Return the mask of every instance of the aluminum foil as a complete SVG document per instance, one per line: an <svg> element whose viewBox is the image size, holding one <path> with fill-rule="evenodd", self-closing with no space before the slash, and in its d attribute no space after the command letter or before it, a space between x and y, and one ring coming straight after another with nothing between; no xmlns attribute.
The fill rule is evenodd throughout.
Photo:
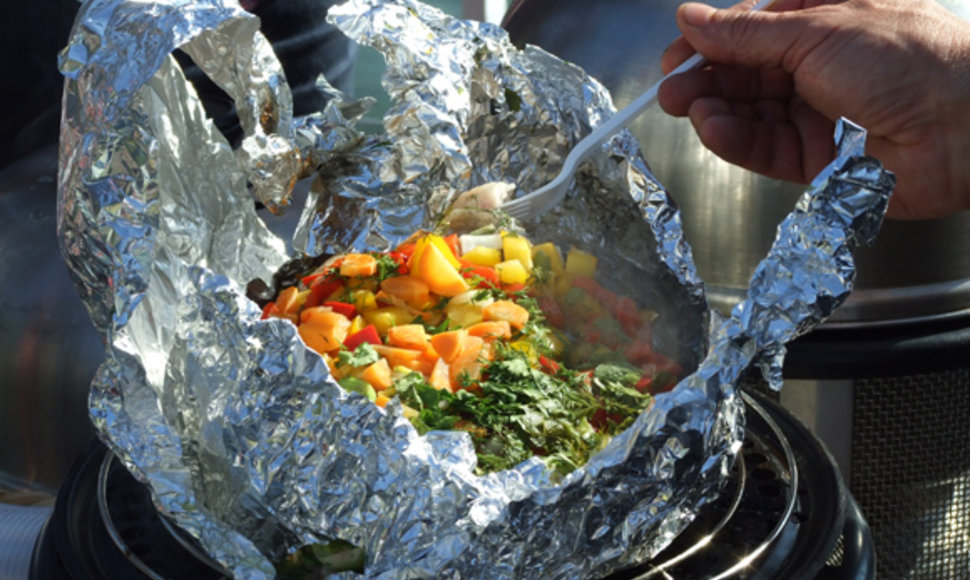
<svg viewBox="0 0 970 580"><path fill-rule="evenodd" d="M719 491L743 437L743 409L734 387L749 365L758 364L777 385L786 342L817 325L848 295L853 277L851 247L876 235L894 180L876 161L863 156L864 132L842 123L838 156L779 229L778 241L752 281L751 294L725 321L709 313L677 212L627 132L616 137L584 167L562 206L523 228L533 239L580 246L599 255L608 283L661 312L656 341L694 371L582 468L557 481L537 458L505 472L477 477L472 443L465 432L417 434L393 401L385 410L339 388L318 356L303 345L291 323L264 319L243 289L254 278L268 279L286 260L303 253L384 248L438 219L455 195L486 180L512 181L524 192L553 177L570 146L615 109L606 90L579 69L536 48L515 49L498 27L455 19L410 0L353 0L331 10L330 20L354 39L382 51L389 65L382 81L393 102L378 136L355 128L370 99L349 100L320 82L335 97L323 112L293 120L286 79L256 20L233 3L219 0L93 0L84 4L59 65L66 79L60 149L58 236L65 260L106 346L106 358L91 386L90 414L103 440L152 491L158 509L197 539L206 552L237 578L273 578L273 560L305 544L341 538L365 549L367 578L598 578L642 561L664 548ZM170 53L180 47L235 100L246 138L235 152L210 121ZM289 246L268 228L253 199L285 212L293 182L309 175L315 181Z"/></svg>

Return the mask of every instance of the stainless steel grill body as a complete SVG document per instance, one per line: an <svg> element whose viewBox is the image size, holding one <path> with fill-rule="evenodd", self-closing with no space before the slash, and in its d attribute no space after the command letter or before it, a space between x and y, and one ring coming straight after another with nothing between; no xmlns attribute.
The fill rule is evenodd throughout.
<svg viewBox="0 0 970 580"><path fill-rule="evenodd" d="M879 577L893 579L970 579L970 369L965 368L952 371L859 380L855 383L851 463L853 492L872 528L879 558Z"/></svg>

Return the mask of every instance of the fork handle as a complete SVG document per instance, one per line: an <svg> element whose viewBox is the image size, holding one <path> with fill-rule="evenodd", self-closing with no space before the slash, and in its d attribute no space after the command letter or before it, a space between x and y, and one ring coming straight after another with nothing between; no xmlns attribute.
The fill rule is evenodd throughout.
<svg viewBox="0 0 970 580"><path fill-rule="evenodd" d="M675 75L684 73L704 64L705 60L701 54L696 53L657 82L624 108L602 123L584 139L589 141L589 146L583 148L584 157L596 149L621 129L627 126L631 121L656 102L659 86L666 80ZM573 149L578 152L578 147Z"/></svg>

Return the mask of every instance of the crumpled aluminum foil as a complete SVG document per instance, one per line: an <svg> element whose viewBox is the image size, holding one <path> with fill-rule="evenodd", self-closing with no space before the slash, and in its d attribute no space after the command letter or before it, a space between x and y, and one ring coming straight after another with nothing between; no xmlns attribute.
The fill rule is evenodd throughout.
<svg viewBox="0 0 970 580"><path fill-rule="evenodd" d="M743 407L734 388L743 371L755 363L778 386L785 343L822 321L849 293L854 273L850 249L876 235L894 179L863 152L864 132L841 124L838 158L817 180L779 231L778 241L752 281L751 295L726 321L709 314L674 205L650 173L631 134L620 134L589 162L561 207L525 227L532 239L579 245L598 254L611 284L662 312L657 341L694 371L584 467L557 482L536 458L506 472L476 477L470 438L461 432L417 435L394 402L384 410L338 387L317 355L303 346L292 324L263 319L243 289L255 277L267 279L295 253L386 248L419 227L431 225L457 193L488 180L514 181L525 192L551 178L572 144L614 110L607 91L582 71L536 48L514 49L498 27L454 19L412 0L353 0L332 10L330 18L351 37L384 53L389 68L382 81L393 101L380 136L366 135L354 126L372 101L337 97L319 114L292 120L289 93L279 64L253 18L231 2L219 0L92 0L84 4L59 66L66 77L60 154L58 235L65 261L106 347L106 359L91 385L90 414L103 440L152 491L159 510L196 538L209 555L238 578L273 578L272 560L306 543L342 538L366 549L366 576L378 578L597 578L652 557L687 525L696 511L716 496L743 437ZM170 54L178 46L233 97L247 138L235 152L216 130ZM255 211L253 197L282 212L296 179L317 175L289 250Z"/></svg>

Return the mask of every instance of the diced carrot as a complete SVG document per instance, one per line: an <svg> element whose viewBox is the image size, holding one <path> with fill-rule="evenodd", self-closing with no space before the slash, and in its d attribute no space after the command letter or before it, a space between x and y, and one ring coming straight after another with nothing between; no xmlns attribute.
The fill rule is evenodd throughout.
<svg viewBox="0 0 970 580"><path fill-rule="evenodd" d="M419 357L402 365L402 366L418 372L427 379L432 372L435 365L439 359L430 359L424 356L419 356Z"/></svg>
<svg viewBox="0 0 970 580"><path fill-rule="evenodd" d="M343 342L344 347L351 351L354 350L362 344L367 343L373 345L382 344L382 342L375 325L371 324L352 334L349 334Z"/></svg>
<svg viewBox="0 0 970 580"><path fill-rule="evenodd" d="M392 376L391 369L387 360L382 358L377 361L367 366L360 374L360 378L368 382L377 391L381 391L389 388L392 384Z"/></svg>
<svg viewBox="0 0 970 580"><path fill-rule="evenodd" d="M480 322L472 325L467 328L469 335L473 336L477 336L487 341L498 339L507 339L511 338L511 330L510 323L505 320L493 320Z"/></svg>
<svg viewBox="0 0 970 580"><path fill-rule="evenodd" d="M295 285L284 289L279 294L276 301L277 308L280 313L289 314L297 313L300 309L307 298L308 294L301 294L299 290Z"/></svg>
<svg viewBox="0 0 970 580"><path fill-rule="evenodd" d="M377 260L371 254L356 253L344 255L339 270L341 276L362 278L375 275L377 272Z"/></svg>
<svg viewBox="0 0 970 580"><path fill-rule="evenodd" d="M469 336L466 340L460 354L449 364L449 377L453 388L464 388L470 390L478 389L477 382L481 376L481 371L486 363L491 351L484 340L479 337Z"/></svg>
<svg viewBox="0 0 970 580"><path fill-rule="evenodd" d="M424 351L429 345L427 332L422 324L406 324L388 328L387 341L389 345L394 346Z"/></svg>
<svg viewBox="0 0 970 580"><path fill-rule="evenodd" d="M373 348L379 355L387 359L387 361L392 367L401 366L412 368L417 365L421 364L420 361L423 357L422 351L385 345L374 345Z"/></svg>
<svg viewBox="0 0 970 580"><path fill-rule="evenodd" d="M464 329L457 329L459 330L447 331L435 334L430 337L430 342L439 356L447 363L451 363L461 354L468 339L468 332Z"/></svg>
<svg viewBox="0 0 970 580"><path fill-rule="evenodd" d="M451 391L452 387L450 379L449 366L444 360L439 357L432 368L429 378L429 384L433 387L440 390L447 390Z"/></svg>
<svg viewBox="0 0 970 580"><path fill-rule="evenodd" d="M419 308L423 308L427 306L430 299L430 292L428 284L424 281L418 278L408 275L390 277L382 281L380 285L381 289L389 295L393 296L402 300L413 307Z"/></svg>
<svg viewBox="0 0 970 580"><path fill-rule="evenodd" d="M391 399L384 394L378 393L374 403L380 407L384 408Z"/></svg>
<svg viewBox="0 0 970 580"><path fill-rule="evenodd" d="M314 350L321 353L331 352L340 348L347 336L347 332L352 322L344 316L335 312L329 308L321 306L303 310L300 316L301 320L298 330L305 343Z"/></svg>
<svg viewBox="0 0 970 580"><path fill-rule="evenodd" d="M509 300L498 300L485 307L483 311L483 319L487 321L493 321L502 320L507 321L514 328L520 330L524 327L529 320L529 312L523 307Z"/></svg>
<svg viewBox="0 0 970 580"><path fill-rule="evenodd" d="M357 314L357 310L354 305L342 302L328 302L323 302L323 306L331 309L335 312L346 317L348 320L352 320Z"/></svg>

